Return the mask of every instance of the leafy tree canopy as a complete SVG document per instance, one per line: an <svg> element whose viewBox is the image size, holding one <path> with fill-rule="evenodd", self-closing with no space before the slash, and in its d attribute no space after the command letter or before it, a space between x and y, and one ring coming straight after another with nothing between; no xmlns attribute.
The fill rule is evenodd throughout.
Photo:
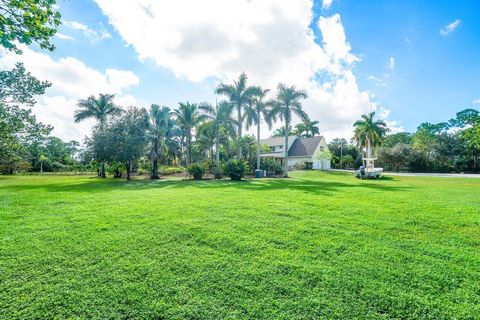
<svg viewBox="0 0 480 320"><path fill-rule="evenodd" d="M61 22L61 15L55 8L56 0L0 0L0 44L8 50L13 51L18 54L22 53L15 42L29 45L36 42L42 49L53 51L56 47L50 42L50 38L55 35L57 29Z"/></svg>

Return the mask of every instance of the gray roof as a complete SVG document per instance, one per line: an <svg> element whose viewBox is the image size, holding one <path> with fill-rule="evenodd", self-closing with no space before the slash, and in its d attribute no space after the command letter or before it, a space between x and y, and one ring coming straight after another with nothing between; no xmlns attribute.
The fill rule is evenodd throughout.
<svg viewBox="0 0 480 320"><path fill-rule="evenodd" d="M317 137L306 138L302 138L296 139L292 145L291 146L288 152L288 156L297 157L302 156L306 156L311 157L314 153L318 146L322 138L321 136L317 136Z"/></svg>

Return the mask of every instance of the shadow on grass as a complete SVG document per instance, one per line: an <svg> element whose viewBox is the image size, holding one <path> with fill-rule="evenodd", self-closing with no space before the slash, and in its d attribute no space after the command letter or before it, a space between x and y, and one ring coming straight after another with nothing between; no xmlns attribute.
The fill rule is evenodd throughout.
<svg viewBox="0 0 480 320"><path fill-rule="evenodd" d="M37 190L42 190L48 192L77 192L100 193L130 190L135 191L148 189L181 188L215 189L250 190L267 190L271 191L292 190L316 194L325 194L352 189L363 188L367 190L390 191L405 191L412 188L390 184L394 178L389 177L385 177L380 180L354 180L350 183L336 181L322 180L313 178L265 179L258 180L254 179L249 179L241 181L219 180L206 180L202 181L184 180L138 180L126 181L123 179L109 179L105 180L95 177L79 179L78 182L45 181L48 183L17 184L8 186L0 186L0 190L16 191Z"/></svg>

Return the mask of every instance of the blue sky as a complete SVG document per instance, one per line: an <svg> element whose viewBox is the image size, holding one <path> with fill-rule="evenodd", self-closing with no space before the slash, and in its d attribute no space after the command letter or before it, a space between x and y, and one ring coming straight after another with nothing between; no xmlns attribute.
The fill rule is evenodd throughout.
<svg viewBox="0 0 480 320"><path fill-rule="evenodd" d="M63 138L81 140L89 131L92 122L83 125L73 124L72 117L76 101L91 94L109 91L117 95L119 104L145 106L154 103L175 107L179 101L215 101L214 88L219 81L229 81L245 70L253 83L274 89L279 81L306 89L310 96L304 107L313 119L320 120L321 132L329 138L351 135L351 125L360 114L376 109L394 130L412 131L422 122L438 122L447 120L463 108L474 106L474 100L480 99L480 42L480 3L476 1L373 1L335 0L326 2L305 0L233 0L227 4L218 0L204 1L200 7L198 1L141 1L121 2L110 0L58 1L64 22L54 40L58 50L50 53L30 47L22 57L2 54L0 66L7 67L19 59L39 78L50 80L54 84L35 110L40 120L55 125L55 134ZM270 134L264 129L263 136Z"/></svg>

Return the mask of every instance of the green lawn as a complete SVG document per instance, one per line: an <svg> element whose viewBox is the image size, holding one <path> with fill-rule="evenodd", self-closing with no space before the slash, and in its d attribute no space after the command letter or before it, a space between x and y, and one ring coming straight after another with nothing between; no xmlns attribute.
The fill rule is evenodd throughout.
<svg viewBox="0 0 480 320"><path fill-rule="evenodd" d="M236 183L228 181L145 181L104 180L88 177L30 176L0 177L0 319L60 318L147 319L480 319L480 179L396 177L373 181L357 181L351 175L313 172L296 172L290 179L245 181Z"/></svg>

